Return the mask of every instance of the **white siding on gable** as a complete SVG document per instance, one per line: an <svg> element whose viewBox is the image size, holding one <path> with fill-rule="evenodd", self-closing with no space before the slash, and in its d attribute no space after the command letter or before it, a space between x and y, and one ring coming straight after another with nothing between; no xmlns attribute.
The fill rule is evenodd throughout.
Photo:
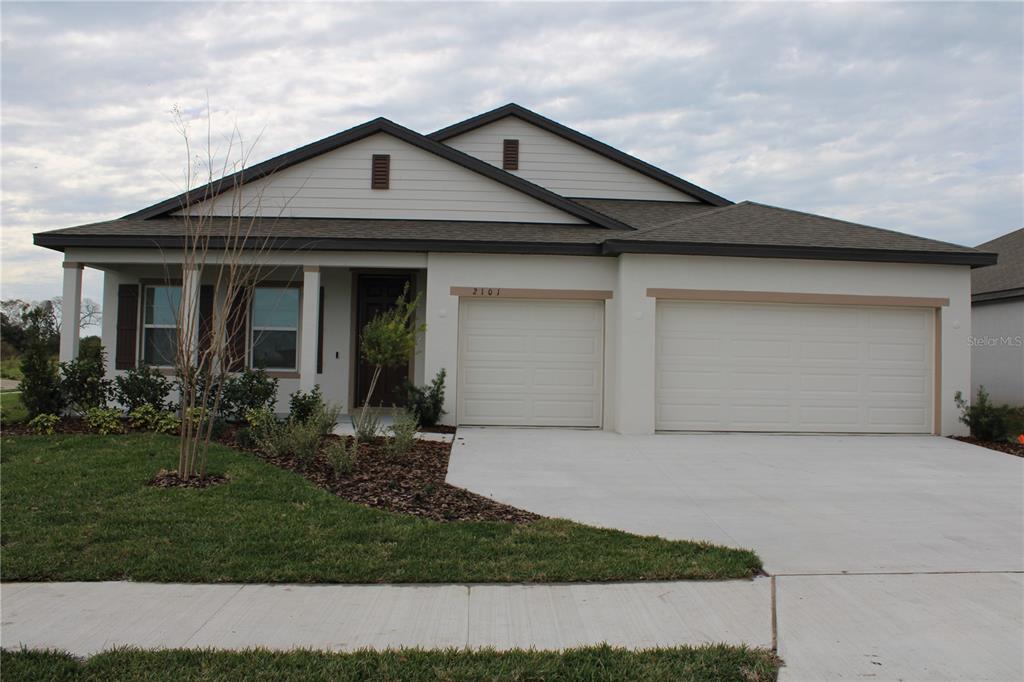
<svg viewBox="0 0 1024 682"><path fill-rule="evenodd" d="M580 224L584 221L532 197L384 133L379 133L318 156L213 198L211 215L231 215L235 192L239 192L243 215L302 217L496 221ZM369 187L372 154L390 154L390 190L373 190ZM211 209L205 202L192 206L192 214L203 214Z"/></svg>
<svg viewBox="0 0 1024 682"><path fill-rule="evenodd" d="M446 144L498 167L502 166L502 143L504 139L519 139L519 170L510 172L565 197L629 199L674 201L697 201L695 198L546 130L542 129L513 116L508 116L447 140Z"/></svg>

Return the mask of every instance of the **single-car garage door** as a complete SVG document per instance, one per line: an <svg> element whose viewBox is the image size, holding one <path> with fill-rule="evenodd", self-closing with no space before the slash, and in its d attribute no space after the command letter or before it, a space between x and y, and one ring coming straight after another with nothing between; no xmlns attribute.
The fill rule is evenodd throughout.
<svg viewBox="0 0 1024 682"><path fill-rule="evenodd" d="M604 301L491 300L466 298L460 303L457 399L459 424L471 425L600 426L602 421Z"/></svg>
<svg viewBox="0 0 1024 682"><path fill-rule="evenodd" d="M811 432L926 433L932 430L934 363L934 313L933 309L789 304L658 301L656 325L656 429L663 430L778 431Z"/></svg>

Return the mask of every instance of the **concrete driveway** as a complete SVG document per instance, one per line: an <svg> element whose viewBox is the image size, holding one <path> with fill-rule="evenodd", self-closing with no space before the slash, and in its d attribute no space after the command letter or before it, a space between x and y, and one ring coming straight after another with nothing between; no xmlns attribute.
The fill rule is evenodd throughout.
<svg viewBox="0 0 1024 682"><path fill-rule="evenodd" d="M938 437L896 436L673 435L625 436L597 431L541 429L460 428L452 452L448 482L532 511L591 524L675 539L699 539L757 551L775 582L778 653L786 661L781 680L876 679L927 680L956 679L989 680L1024 679L1024 459Z"/></svg>

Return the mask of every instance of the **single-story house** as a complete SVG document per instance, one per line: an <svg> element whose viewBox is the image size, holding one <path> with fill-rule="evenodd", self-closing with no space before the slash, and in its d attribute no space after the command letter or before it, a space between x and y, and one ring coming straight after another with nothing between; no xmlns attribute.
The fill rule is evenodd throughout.
<svg viewBox="0 0 1024 682"><path fill-rule="evenodd" d="M994 402L1024 407L1024 227L982 244L977 249L998 254L999 264L972 270L972 396L983 385Z"/></svg>
<svg viewBox="0 0 1024 682"><path fill-rule="evenodd" d="M35 244L64 252L64 301L79 301L83 266L104 272L102 340L110 352L110 375L140 363L160 364L174 327L169 304L181 293L165 274L182 244L182 212L255 216L253 232L267 238L278 284L264 286L248 299L247 359L281 377L279 408L285 411L289 392L319 385L326 397L352 411L364 393L369 373L359 360L358 331L371 315L394 299L407 283L423 295L420 316L428 328L412 362L386 377L374 401L399 401L403 382L427 383L441 368L447 370L447 424L592 427L633 434L673 431L960 433L953 394L970 389L971 268L995 263L994 253L749 201L736 203L521 106L510 104L424 136L381 117L246 169L228 178L109 221L38 233ZM78 341L75 325L64 325L60 357L73 357ZM209 286L209 272L184 275Z"/></svg>

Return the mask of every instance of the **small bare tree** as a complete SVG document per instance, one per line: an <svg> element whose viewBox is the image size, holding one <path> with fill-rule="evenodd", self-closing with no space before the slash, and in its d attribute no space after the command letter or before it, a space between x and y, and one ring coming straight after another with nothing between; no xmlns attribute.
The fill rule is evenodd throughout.
<svg viewBox="0 0 1024 682"><path fill-rule="evenodd" d="M179 216L182 244L181 253L165 254L165 278L169 283L180 272L182 287L176 323L175 365L178 376L182 422L179 453L178 476L183 479L206 476L208 450L213 434L214 416L219 412L225 380L229 374L246 364L245 349L237 350L231 340L234 334L245 330L247 301L253 289L273 271L268 262L272 244L271 238L273 225L286 203L269 219L262 216L262 193L257 189L246 197L239 191L241 174L256 143L245 146L236 126L231 132L223 158L219 164L215 163L211 120L208 112L205 157L202 163L195 163L189 127L179 112L174 111L176 128L183 139L187 158L186 185L189 189L201 185L208 189L197 196L188 191ZM212 287L212 309L207 317L199 318L199 300L202 283ZM211 200L216 196L223 197L218 203Z"/></svg>

